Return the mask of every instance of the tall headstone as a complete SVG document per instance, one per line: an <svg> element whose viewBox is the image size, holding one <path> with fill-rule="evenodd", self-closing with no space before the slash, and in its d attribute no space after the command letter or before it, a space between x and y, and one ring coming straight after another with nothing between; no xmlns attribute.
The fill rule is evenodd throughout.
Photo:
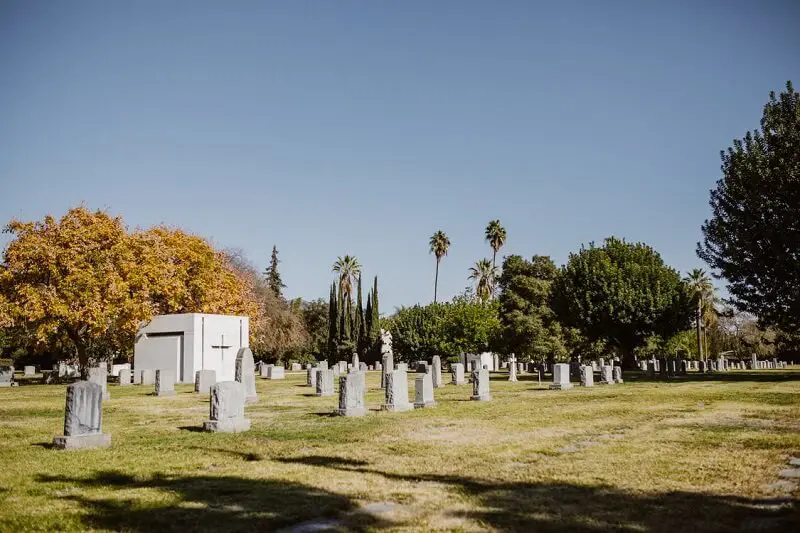
<svg viewBox="0 0 800 533"><path fill-rule="evenodd" d="M35 366L29 365L27 365L23 367L23 375L27 377L28 376L33 376L36 374L36 370Z"/></svg>
<svg viewBox="0 0 800 533"><path fill-rule="evenodd" d="M238 381L223 381L213 385L210 390L210 419L204 422L203 427L204 431L211 432L236 433L248 431L251 426L250 420L244 417L244 407L246 399L246 386Z"/></svg>
<svg viewBox="0 0 800 533"><path fill-rule="evenodd" d="M73 449L103 447L111 446L111 435L102 433L102 405L104 393L101 384L85 381L81 381L67 386L64 426L64 435L55 437L53 441L54 447L61 449Z"/></svg>
<svg viewBox="0 0 800 533"><path fill-rule="evenodd" d="M366 414L365 401L365 374L361 372L356 372L340 376L339 407L335 412L338 416L362 416Z"/></svg>
<svg viewBox="0 0 800 533"><path fill-rule="evenodd" d="M610 365L606 365L602 367L601 374L601 378L600 383L606 385L614 385L613 372L613 367Z"/></svg>
<svg viewBox="0 0 800 533"><path fill-rule="evenodd" d="M442 381L441 366L441 359L439 355L434 355L432 359L432 374L431 372L432 380L432 386L435 388L440 388L444 386Z"/></svg>
<svg viewBox="0 0 800 533"><path fill-rule="evenodd" d="M433 385L432 374L426 374L415 377L415 397L414 408L424 408L437 406L434 398L434 389Z"/></svg>
<svg viewBox="0 0 800 533"><path fill-rule="evenodd" d="M267 379L270 380L280 380L285 379L285 368L281 365L273 365L268 368Z"/></svg>
<svg viewBox="0 0 800 533"><path fill-rule="evenodd" d="M329 367L327 360L322 360L324 361L319 361L316 366L317 366L318 369L328 369Z"/></svg>
<svg viewBox="0 0 800 533"><path fill-rule="evenodd" d="M489 385L489 371L485 367L472 372L473 395L469 398L476 401L487 401L491 400L491 397Z"/></svg>
<svg viewBox="0 0 800 533"><path fill-rule="evenodd" d="M194 391L195 393L206 394L210 393L212 387L216 382L216 372L213 370L197 370L195 376L195 382Z"/></svg>
<svg viewBox="0 0 800 533"><path fill-rule="evenodd" d="M312 367L307 369L307 385L315 389L316 385L317 369L318 368ZM337 372L340 366L336 365Z"/></svg>
<svg viewBox="0 0 800 533"><path fill-rule="evenodd" d="M756 369L758 368L758 360L756 354L752 354L751 357L751 369L755 370Z"/></svg>
<svg viewBox="0 0 800 533"><path fill-rule="evenodd" d="M500 367L500 359L498 354L497 353L493 353L493 367L494 371L498 371Z"/></svg>
<svg viewBox="0 0 800 533"><path fill-rule="evenodd" d="M155 385L155 369L142 369L140 372L140 385Z"/></svg>
<svg viewBox="0 0 800 533"><path fill-rule="evenodd" d="M255 366L252 351L247 347L243 347L238 350L235 365L235 380L245 386L245 403L258 403L258 397L256 390L255 377Z"/></svg>
<svg viewBox="0 0 800 533"><path fill-rule="evenodd" d="M381 384L381 388L385 388L386 376L389 372L393 371L394 367L393 353L384 353L382 356L382 365Z"/></svg>
<svg viewBox="0 0 800 533"><path fill-rule="evenodd" d="M105 364L102 365L97 367L90 368L89 371L88 381L97 384L101 386L103 392L104 400L110 400L110 394L107 389L107 368Z"/></svg>
<svg viewBox="0 0 800 533"><path fill-rule="evenodd" d="M118 374L119 384L121 386L131 386L131 379L132 373L130 369L124 368L119 370Z"/></svg>
<svg viewBox="0 0 800 533"><path fill-rule="evenodd" d="M316 396L334 396L334 374L332 369L318 369L316 372Z"/></svg>
<svg viewBox="0 0 800 533"><path fill-rule="evenodd" d="M518 368L516 363L514 359L510 358L508 362L509 373L509 377L508 381L513 382L517 382L517 372Z"/></svg>
<svg viewBox="0 0 800 533"><path fill-rule="evenodd" d="M351 364L352 364L354 368L358 369L360 367L359 362L360 364L358 353L353 353L351 359Z"/></svg>
<svg viewBox="0 0 800 533"><path fill-rule="evenodd" d="M466 384L464 369L464 365L461 363L456 363L451 365L451 383L457 385L462 385Z"/></svg>
<svg viewBox="0 0 800 533"><path fill-rule="evenodd" d="M549 388L555 390L568 389L574 386L570 383L569 370L570 372L569 365L565 363L560 363L553 365L553 382Z"/></svg>
<svg viewBox="0 0 800 533"><path fill-rule="evenodd" d="M175 379L175 375L173 370L158 369L156 370L155 391L155 396L173 396L176 394L174 389Z"/></svg>
<svg viewBox="0 0 800 533"><path fill-rule="evenodd" d="M617 365L613 367L613 381L618 384L622 384L623 383L622 372L622 367Z"/></svg>
<svg viewBox="0 0 800 533"><path fill-rule="evenodd" d="M412 409L412 405L408 401L408 380L406 371L403 369L397 369L386 374L385 402L382 406L383 410L400 412Z"/></svg>
<svg viewBox="0 0 800 533"><path fill-rule="evenodd" d="M586 387L590 387L594 386L594 373L592 365L585 365L581 367L581 371L580 380L581 386Z"/></svg>
<svg viewBox="0 0 800 533"><path fill-rule="evenodd" d="M338 361L338 363L337 363L339 367L340 373L346 373L348 370L348 363L345 361Z"/></svg>

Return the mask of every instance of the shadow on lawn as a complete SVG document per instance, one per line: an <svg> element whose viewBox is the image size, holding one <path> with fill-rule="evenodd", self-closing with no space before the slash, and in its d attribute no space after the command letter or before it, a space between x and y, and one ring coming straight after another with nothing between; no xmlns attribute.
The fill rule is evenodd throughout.
<svg viewBox="0 0 800 533"><path fill-rule="evenodd" d="M151 533L156 531L269 531L311 520L334 519L349 531L364 531L371 528L388 527L389 523L374 515L362 512L349 498L313 487L288 481L244 478L227 476L178 476L158 475L145 480L109 470L88 478L44 475L37 479L42 482L75 484L83 488L125 491L127 497L134 489L155 489L171 495L162 499L163 503L146 502L124 497L100 497L96 494L87 495L73 494L62 497L80 503L87 512L82 518L86 527L107 530Z"/></svg>
<svg viewBox="0 0 800 533"><path fill-rule="evenodd" d="M472 510L452 515L469 519L502 531L529 532L563 532L594 533L611 530L663 532L688 531L766 531L783 532L800 530L800 512L795 499L755 500L741 497L682 492L655 494L624 492L611 487L592 487L566 483L496 482L458 476L401 474L367 468L362 462L334 457L310 456L278 460L284 463L294 463L351 472L378 475L387 479L405 482L446 484L455 492L477 498L478 504Z"/></svg>

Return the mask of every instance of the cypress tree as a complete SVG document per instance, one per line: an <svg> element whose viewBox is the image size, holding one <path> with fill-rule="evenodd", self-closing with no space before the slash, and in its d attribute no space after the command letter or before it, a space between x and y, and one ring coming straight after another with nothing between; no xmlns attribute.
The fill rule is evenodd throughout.
<svg viewBox="0 0 800 533"><path fill-rule="evenodd" d="M363 338L365 348L365 352L369 350L370 344L372 337L372 306L371 299L372 293L371 289L368 293L367 302L364 315L364 320L365 332Z"/></svg>
<svg viewBox="0 0 800 533"><path fill-rule="evenodd" d="M366 343L364 318L364 314L362 302L362 295L361 276L359 275L357 286L357 304L355 310L355 321L354 334L356 342L356 347L357 351L362 358L365 354L365 349Z"/></svg>
<svg viewBox="0 0 800 533"><path fill-rule="evenodd" d="M327 357L331 362L335 361L335 357L338 341L338 310L336 292L336 283L334 282L331 286L330 292L328 325L329 327L327 349Z"/></svg>
<svg viewBox="0 0 800 533"><path fill-rule="evenodd" d="M376 341L380 336L379 307L378 286L378 279L375 275L373 288L372 301L372 341Z"/></svg>
<svg viewBox="0 0 800 533"><path fill-rule="evenodd" d="M273 245L272 253L269 267L265 270L264 275L270 288L278 298L282 298L282 289L287 286L282 281L282 279L278 270L278 252L276 246Z"/></svg>

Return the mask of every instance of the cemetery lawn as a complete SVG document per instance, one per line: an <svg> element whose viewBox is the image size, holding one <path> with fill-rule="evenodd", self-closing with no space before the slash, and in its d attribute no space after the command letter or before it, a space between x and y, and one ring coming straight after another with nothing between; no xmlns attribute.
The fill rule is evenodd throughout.
<svg viewBox="0 0 800 533"><path fill-rule="evenodd" d="M288 373L285 381L256 380L261 402L245 409L254 427L246 434L208 434L198 430L208 415L208 396L192 394L190 385L178 385L176 397L151 397L151 387L108 385L112 399L104 404L104 430L113 435L111 449L62 451L51 449L52 437L62 434L65 385L28 385L0 390L0 531L270 531L325 524L343 531L640 531L666 532L800 531L797 481L778 477L791 457L800 457L800 367L787 370L738 371L659 382L628 373L624 385L553 391L524 375L519 383L507 383L505 374L492 374L492 402L470 402L471 385L436 389L437 408L401 413L376 412L382 401L378 372L368 372L367 417L357 418L330 417L338 397L317 398L305 385L305 373ZM409 390L413 400L414 374L409 374Z"/></svg>

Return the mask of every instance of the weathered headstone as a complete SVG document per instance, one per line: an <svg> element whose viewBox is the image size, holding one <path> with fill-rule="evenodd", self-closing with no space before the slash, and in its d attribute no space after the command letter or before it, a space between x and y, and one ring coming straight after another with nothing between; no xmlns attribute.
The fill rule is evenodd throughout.
<svg viewBox="0 0 800 533"><path fill-rule="evenodd" d="M23 375L27 377L28 376L33 376L36 374L36 370L35 366L27 365L23 367Z"/></svg>
<svg viewBox="0 0 800 533"><path fill-rule="evenodd" d="M382 371L383 367L382 363L380 362L376 362L374 365L374 370L378 371Z"/></svg>
<svg viewBox="0 0 800 533"><path fill-rule="evenodd" d="M107 389L107 367L104 365L100 365L102 366L94 367L89 369L88 377L88 381L100 385L102 389L103 393L103 400L110 400L110 394Z"/></svg>
<svg viewBox="0 0 800 533"><path fill-rule="evenodd" d="M493 353L493 367L494 371L499 371L500 367L500 359L499 354L495 353Z"/></svg>
<svg viewBox="0 0 800 533"><path fill-rule="evenodd" d="M367 363L363 362L360 362L359 365L359 371L364 372L368 371L368 367Z"/></svg>
<svg viewBox="0 0 800 533"><path fill-rule="evenodd" d="M413 408L408 399L408 378L405 369L397 369L386 374L385 402L382 406L382 410L393 411L407 411Z"/></svg>
<svg viewBox="0 0 800 533"><path fill-rule="evenodd" d="M291 366L291 371L295 372L297 371L301 371L302 369L302 365L299 363L292 363Z"/></svg>
<svg viewBox="0 0 800 533"><path fill-rule="evenodd" d="M285 379L285 368L281 365L273 365L268 368L267 380L280 380Z"/></svg>
<svg viewBox="0 0 800 533"><path fill-rule="evenodd" d="M210 393L211 388L216 382L216 372L213 370L197 370L195 376L195 381L194 392L202 394Z"/></svg>
<svg viewBox="0 0 800 533"><path fill-rule="evenodd" d="M622 372L622 367L617 365L613 367L613 381L618 384L622 384L623 383Z"/></svg>
<svg viewBox="0 0 800 533"><path fill-rule="evenodd" d="M155 369L142 369L140 372L140 385L155 385Z"/></svg>
<svg viewBox="0 0 800 533"><path fill-rule="evenodd" d="M348 370L348 365L346 361L340 361L338 362L340 373L346 373Z"/></svg>
<svg viewBox="0 0 800 533"><path fill-rule="evenodd" d="M437 406L434 398L434 390L432 378L432 374L426 374L415 377L415 397L414 408L424 408Z"/></svg>
<svg viewBox="0 0 800 533"><path fill-rule="evenodd" d="M316 386L317 367L313 367L306 370L307 374L307 385L313 388L317 387ZM337 372L339 369L338 364L336 366Z"/></svg>
<svg viewBox="0 0 800 533"><path fill-rule="evenodd" d="M456 363L451 365L452 384L458 385L462 385L466 384L466 381L464 373L464 365L461 363Z"/></svg>
<svg viewBox="0 0 800 533"><path fill-rule="evenodd" d="M361 372L355 372L345 375L341 375L339 379L340 386L339 395L339 408L334 412L339 416L362 416L366 414L365 401L365 374Z"/></svg>
<svg viewBox="0 0 800 533"><path fill-rule="evenodd" d="M395 369L403 370L404 372L408 373L408 364L406 363L398 363L395 365Z"/></svg>
<svg viewBox="0 0 800 533"><path fill-rule="evenodd" d="M173 396L176 394L174 389L175 379L175 374L173 370L158 369L156 370L155 389L155 396Z"/></svg>
<svg viewBox="0 0 800 533"><path fill-rule="evenodd" d="M236 359L235 368L235 380L245 386L245 403L258 403L258 395L256 391L254 359L251 350L247 346L239 349Z"/></svg>
<svg viewBox="0 0 800 533"><path fill-rule="evenodd" d="M548 387L551 389L558 390L571 388L574 386L570 383L569 372L569 365L565 363L560 363L553 365L553 383Z"/></svg>
<svg viewBox="0 0 800 533"><path fill-rule="evenodd" d="M444 386L442 381L441 368L441 359L439 355L434 355L432 359L432 363L431 365L432 369L431 373L432 379L432 386L435 388L440 388Z"/></svg>
<svg viewBox="0 0 800 533"><path fill-rule="evenodd" d="M329 368L327 360L322 360L324 361L319 361L316 365L318 369L327 369Z"/></svg>
<svg viewBox="0 0 800 533"><path fill-rule="evenodd" d="M614 385L613 372L613 366L609 365L602 366L600 383L606 385Z"/></svg>
<svg viewBox="0 0 800 533"><path fill-rule="evenodd" d="M214 384L210 390L210 419L203 424L204 431L211 432L236 433L248 431L251 426L250 420L244 417L244 407L246 399L246 386L238 381L225 381Z"/></svg>
<svg viewBox="0 0 800 533"><path fill-rule="evenodd" d="M334 396L334 372L330 369L318 369L316 372L316 396Z"/></svg>
<svg viewBox="0 0 800 533"><path fill-rule="evenodd" d="M119 370L118 374L119 384L121 386L131 386L131 380L132 374L130 369L123 368Z"/></svg>
<svg viewBox="0 0 800 533"><path fill-rule="evenodd" d="M260 377L267 378L269 373L269 369L275 365L273 364L264 364L262 363L259 368L259 373Z"/></svg>
<svg viewBox="0 0 800 533"><path fill-rule="evenodd" d="M417 361L415 364L415 371L418 373L427 373L428 369L428 365L427 361Z"/></svg>
<svg viewBox="0 0 800 533"><path fill-rule="evenodd" d="M16 386L16 381L15 383L13 373L14 375L13 367L7 366L0 366L0 387L11 387Z"/></svg>
<svg viewBox="0 0 800 533"><path fill-rule="evenodd" d="M394 370L394 362L392 353L384 353L382 356L382 365L381 384L381 388L385 388L386 376L388 373Z"/></svg>
<svg viewBox="0 0 800 533"><path fill-rule="evenodd" d="M111 445L111 435L102 433L102 405L104 393L101 385L87 381L81 381L67 386L64 426L64 435L55 437L53 441L54 447L61 449L79 449L84 448L107 447Z"/></svg>
<svg viewBox="0 0 800 533"><path fill-rule="evenodd" d="M140 385L141 383L142 376L141 375L141 371L137 369L133 369L135 370L132 370L132 384L135 385Z"/></svg>
<svg viewBox="0 0 800 533"><path fill-rule="evenodd" d="M357 353L353 353L351 357L351 363L354 368L359 368L360 364L360 362L359 357Z"/></svg>
<svg viewBox="0 0 800 533"><path fill-rule="evenodd" d="M508 363L509 373L509 377L508 381L513 382L517 382L517 370L518 368L516 363L513 359L509 359L509 365Z"/></svg>
<svg viewBox="0 0 800 533"><path fill-rule="evenodd" d="M592 365L585 365L581 367L580 383L582 387L592 387L594 384L594 373Z"/></svg>
<svg viewBox="0 0 800 533"><path fill-rule="evenodd" d="M487 401L491 400L491 396L489 386L489 371L485 367L472 372L473 395L469 399L477 401Z"/></svg>
<svg viewBox="0 0 800 533"><path fill-rule="evenodd" d="M340 368L338 364L334 364L330 369L332 372L334 377L337 378L341 375Z"/></svg>

